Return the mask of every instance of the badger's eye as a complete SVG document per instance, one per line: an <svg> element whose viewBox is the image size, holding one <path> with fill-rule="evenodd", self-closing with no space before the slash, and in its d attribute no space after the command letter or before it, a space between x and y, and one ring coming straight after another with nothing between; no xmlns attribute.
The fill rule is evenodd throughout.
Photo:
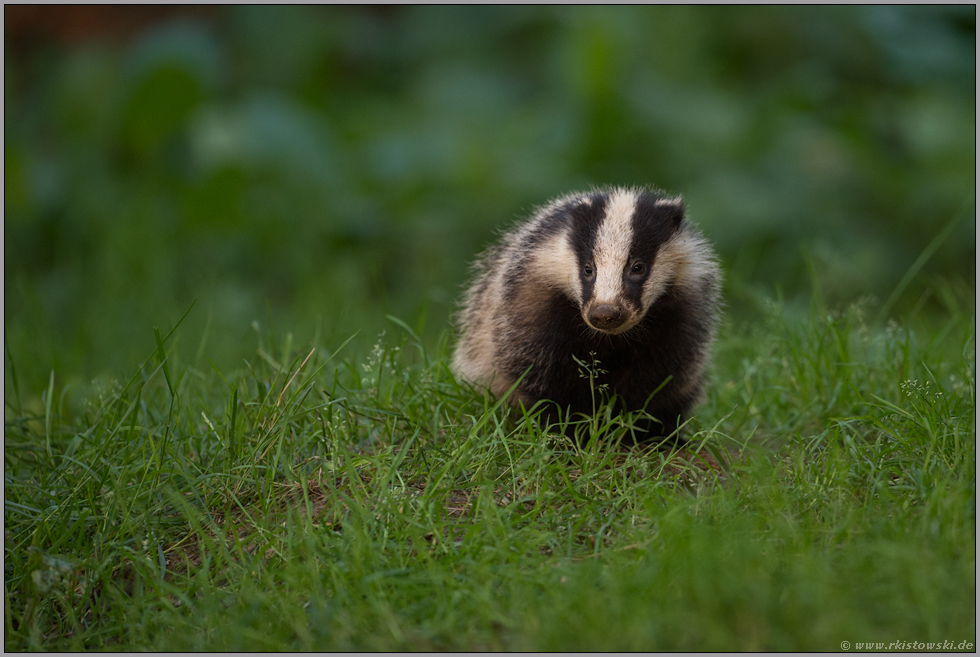
<svg viewBox="0 0 980 657"><path fill-rule="evenodd" d="M583 273L585 277L590 278L594 275L594 270L591 264L586 264L583 268Z"/></svg>
<svg viewBox="0 0 980 657"><path fill-rule="evenodd" d="M635 276L641 275L645 272L646 268L645 263L638 261L633 263L630 269L630 273Z"/></svg>

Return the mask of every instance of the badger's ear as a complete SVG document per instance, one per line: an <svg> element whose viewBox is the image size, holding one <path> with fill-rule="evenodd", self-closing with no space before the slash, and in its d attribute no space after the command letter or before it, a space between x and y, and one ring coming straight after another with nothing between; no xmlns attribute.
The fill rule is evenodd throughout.
<svg viewBox="0 0 980 657"><path fill-rule="evenodd" d="M662 199L657 201L655 207L660 216L676 230L680 225L683 220L685 210L683 200L680 196L674 198Z"/></svg>

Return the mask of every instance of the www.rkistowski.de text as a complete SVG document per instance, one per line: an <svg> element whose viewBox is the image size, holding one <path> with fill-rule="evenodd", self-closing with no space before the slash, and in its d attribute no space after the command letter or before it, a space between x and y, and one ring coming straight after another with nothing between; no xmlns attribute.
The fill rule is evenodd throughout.
<svg viewBox="0 0 980 657"><path fill-rule="evenodd" d="M946 641L904 641L882 642L855 642L843 641L840 646L844 650L850 650L852 646L856 650L973 650L974 644L968 641Z"/></svg>

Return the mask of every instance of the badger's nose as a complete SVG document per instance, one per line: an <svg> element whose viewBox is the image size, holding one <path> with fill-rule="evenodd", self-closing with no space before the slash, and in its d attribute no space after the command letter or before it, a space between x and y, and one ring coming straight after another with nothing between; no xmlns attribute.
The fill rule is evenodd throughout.
<svg viewBox="0 0 980 657"><path fill-rule="evenodd" d="M627 314L623 308L616 304L597 304L589 311L588 316L589 323L595 328L602 330L612 330L621 326L627 318Z"/></svg>

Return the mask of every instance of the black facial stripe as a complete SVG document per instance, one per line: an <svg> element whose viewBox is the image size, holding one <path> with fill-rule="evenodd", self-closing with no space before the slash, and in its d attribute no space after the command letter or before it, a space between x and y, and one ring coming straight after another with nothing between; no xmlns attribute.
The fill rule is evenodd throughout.
<svg viewBox="0 0 980 657"><path fill-rule="evenodd" d="M591 260L592 251L599 227L605 215L605 209L608 199L607 195L598 193L591 196L591 205L578 204L567 210L567 222L571 227L570 236L572 247L582 265Z"/></svg>
<svg viewBox="0 0 980 657"><path fill-rule="evenodd" d="M675 203L663 203L656 205L665 198L653 192L644 192L639 197L632 220L633 237L630 256L644 262L649 270L652 266L659 248L673 237L678 230L683 219L684 210L679 200Z"/></svg>
<svg viewBox="0 0 980 657"><path fill-rule="evenodd" d="M583 301L591 298L595 277L587 278L583 271L585 265L592 262L592 252L599 227L603 220L608 199L608 194L597 192L589 195L592 204L578 204L571 208L567 213L568 222L571 227L569 234L570 245L577 258L579 269L579 276L582 288Z"/></svg>
<svg viewBox="0 0 980 657"><path fill-rule="evenodd" d="M642 306L642 300L643 286L649 275L650 269L648 266L645 273L642 278L632 278L629 274L630 267L632 261L628 262L623 274L622 287L623 294L622 295L623 300L638 311Z"/></svg>

